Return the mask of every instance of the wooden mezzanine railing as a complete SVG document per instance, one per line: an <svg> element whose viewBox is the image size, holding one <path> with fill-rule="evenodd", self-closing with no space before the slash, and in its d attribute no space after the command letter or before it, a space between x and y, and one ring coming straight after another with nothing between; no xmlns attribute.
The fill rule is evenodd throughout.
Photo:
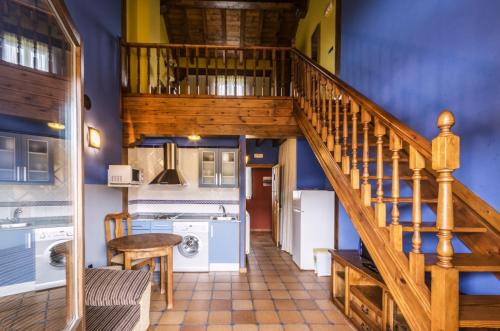
<svg viewBox="0 0 500 331"><path fill-rule="evenodd" d="M290 83L291 49L282 47L251 47L243 48L227 46L126 43L122 45L122 91L127 94L229 96L290 96Z"/></svg>

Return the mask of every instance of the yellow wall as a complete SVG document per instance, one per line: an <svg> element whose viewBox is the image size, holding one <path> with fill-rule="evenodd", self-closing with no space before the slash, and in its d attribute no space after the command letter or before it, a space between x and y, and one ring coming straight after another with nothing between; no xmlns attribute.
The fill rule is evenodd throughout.
<svg viewBox="0 0 500 331"><path fill-rule="evenodd" d="M167 43L168 41L166 30L160 10L160 0L126 0L127 9L127 41L130 42Z"/></svg>
<svg viewBox="0 0 500 331"><path fill-rule="evenodd" d="M325 10L330 2L330 0L310 0L307 14L305 18L300 20L295 39L295 47L308 56L311 57L311 37L317 25L320 24L320 45L319 64L334 73L335 71L335 53L336 51L335 46L335 0L332 0L332 9L330 13L327 17L324 16ZM328 55L328 50L333 46L334 50Z"/></svg>

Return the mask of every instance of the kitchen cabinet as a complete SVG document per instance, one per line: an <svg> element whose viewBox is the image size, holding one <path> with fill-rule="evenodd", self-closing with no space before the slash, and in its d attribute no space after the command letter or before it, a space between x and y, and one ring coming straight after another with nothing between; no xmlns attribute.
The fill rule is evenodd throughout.
<svg viewBox="0 0 500 331"><path fill-rule="evenodd" d="M238 149L200 149L199 154L199 187L221 187L234 188L239 186L239 174Z"/></svg>
<svg viewBox="0 0 500 331"><path fill-rule="evenodd" d="M0 230L0 296L10 295L12 294L31 291L35 289L35 263L34 240L31 229L17 229L13 230Z"/></svg>
<svg viewBox="0 0 500 331"><path fill-rule="evenodd" d="M151 233L173 233L173 222L171 221L159 220L161 221L152 221L151 224Z"/></svg>
<svg viewBox="0 0 500 331"><path fill-rule="evenodd" d="M0 132L0 182L19 183L52 183L54 178L53 173L53 149L52 138Z"/></svg>
<svg viewBox="0 0 500 331"><path fill-rule="evenodd" d="M210 223L209 244L209 263L239 263L239 230L240 222L235 222L214 221Z"/></svg>

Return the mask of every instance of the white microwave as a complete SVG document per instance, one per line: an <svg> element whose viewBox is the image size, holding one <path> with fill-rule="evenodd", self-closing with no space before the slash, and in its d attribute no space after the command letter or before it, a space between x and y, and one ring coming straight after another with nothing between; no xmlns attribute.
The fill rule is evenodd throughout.
<svg viewBox="0 0 500 331"><path fill-rule="evenodd" d="M119 187L124 187L136 185L140 185L143 181L143 174L142 170L135 168L130 165L109 165L108 170L108 186Z"/></svg>

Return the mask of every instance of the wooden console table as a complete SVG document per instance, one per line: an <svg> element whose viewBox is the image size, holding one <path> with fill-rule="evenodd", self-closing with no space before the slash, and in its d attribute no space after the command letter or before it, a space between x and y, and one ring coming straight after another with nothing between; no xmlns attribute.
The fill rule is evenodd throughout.
<svg viewBox="0 0 500 331"><path fill-rule="evenodd" d="M373 330L410 330L404 318L391 296L381 276L364 265L363 260L355 250L330 250L332 258L332 298L334 303L352 322L358 329L366 331Z"/></svg>

